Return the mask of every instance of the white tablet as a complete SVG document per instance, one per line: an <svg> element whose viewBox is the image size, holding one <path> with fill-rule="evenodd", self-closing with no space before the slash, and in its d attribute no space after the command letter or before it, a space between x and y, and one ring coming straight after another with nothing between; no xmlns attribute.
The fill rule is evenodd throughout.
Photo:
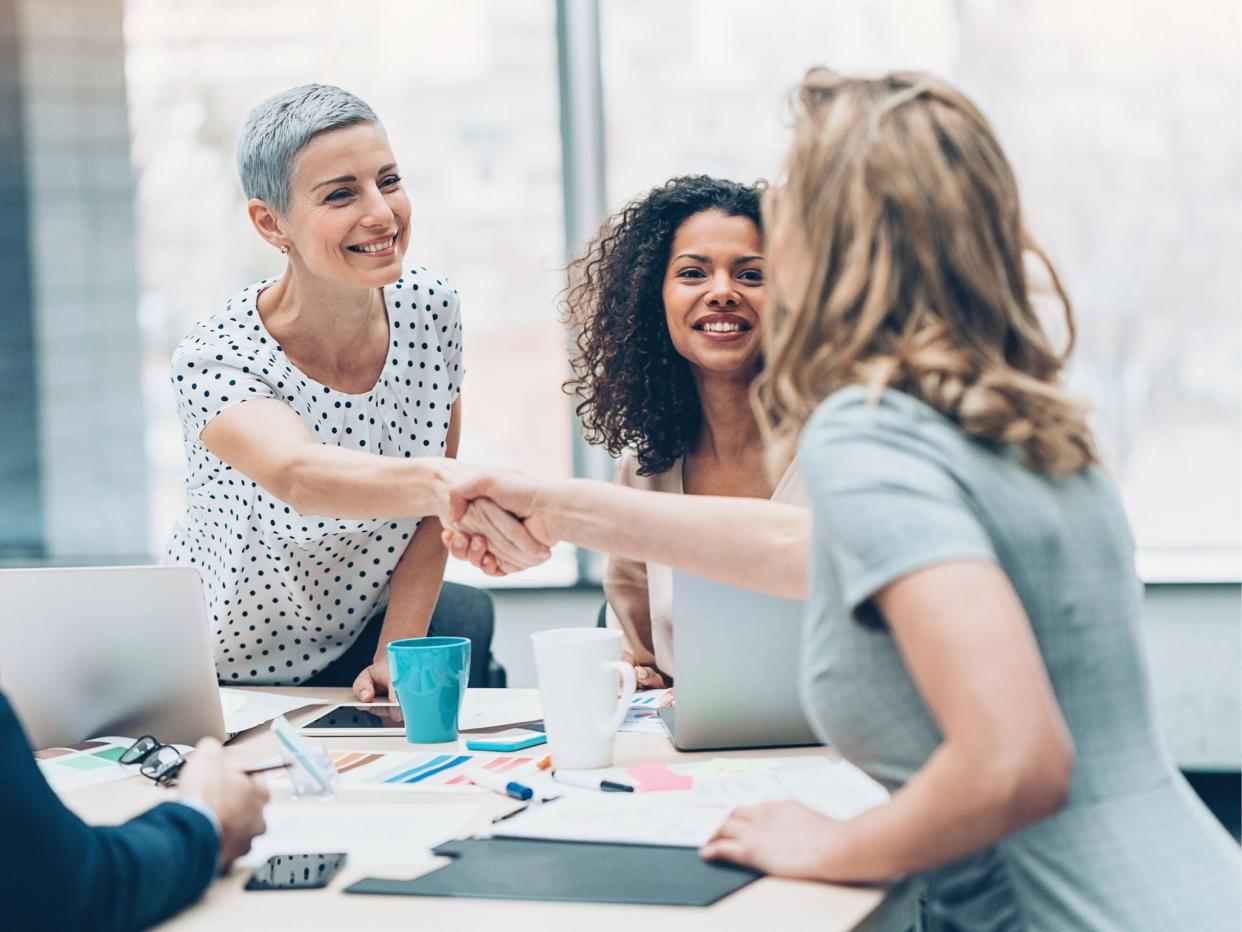
<svg viewBox="0 0 1242 932"><path fill-rule="evenodd" d="M339 736L386 735L404 736L405 728L397 703L345 703L331 708L324 714L299 728L300 734L319 737Z"/></svg>

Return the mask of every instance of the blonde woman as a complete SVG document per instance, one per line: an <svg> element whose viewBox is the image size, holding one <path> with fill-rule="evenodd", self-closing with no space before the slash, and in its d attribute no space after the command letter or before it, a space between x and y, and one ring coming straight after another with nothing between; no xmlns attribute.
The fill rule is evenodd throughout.
<svg viewBox="0 0 1242 932"><path fill-rule="evenodd" d="M704 856L753 865L775 875L866 883L914 874L928 929L1237 929L1239 906L1239 850L1179 776L1156 733L1139 630L1141 604L1130 533L1112 481L1099 466L1084 407L1060 385L1065 354L1054 349L1032 307L1024 259L1045 260L1025 234L1015 179L986 119L958 90L925 75L902 73L865 81L813 70L799 89L797 126L784 186L768 205L771 300L757 401L777 457L797 442L814 518L809 544L795 510L764 502L683 497L675 510L654 505L640 492L495 474L458 486L462 500L486 494L522 518L542 541L564 538L808 599L802 695L820 735L894 792L889 803L842 823L790 801L737 810L704 849ZM1049 266L1053 291L1070 306Z"/></svg>

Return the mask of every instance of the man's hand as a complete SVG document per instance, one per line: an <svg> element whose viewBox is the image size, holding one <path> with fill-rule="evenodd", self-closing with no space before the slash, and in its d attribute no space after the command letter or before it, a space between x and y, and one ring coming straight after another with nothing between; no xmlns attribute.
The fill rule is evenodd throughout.
<svg viewBox="0 0 1242 932"><path fill-rule="evenodd" d="M178 776L178 789L183 795L197 799L207 805L216 815L221 831L219 865L222 870L250 849L252 839L266 831L263 809L269 798L269 791L261 780L247 776L238 768L226 764L220 742L213 738L204 738L188 757Z"/></svg>

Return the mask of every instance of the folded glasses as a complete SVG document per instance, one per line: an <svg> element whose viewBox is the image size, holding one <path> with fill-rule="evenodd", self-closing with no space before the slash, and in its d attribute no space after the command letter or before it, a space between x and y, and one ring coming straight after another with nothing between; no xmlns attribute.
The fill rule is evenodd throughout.
<svg viewBox="0 0 1242 932"><path fill-rule="evenodd" d="M136 740L119 758L119 763L127 765L140 764L140 773L161 786L171 785L175 782L185 759L181 752L174 747L163 743L149 735L144 735Z"/></svg>

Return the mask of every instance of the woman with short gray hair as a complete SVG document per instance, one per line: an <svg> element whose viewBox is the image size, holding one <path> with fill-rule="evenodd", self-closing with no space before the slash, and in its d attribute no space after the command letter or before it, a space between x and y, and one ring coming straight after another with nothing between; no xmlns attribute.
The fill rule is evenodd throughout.
<svg viewBox="0 0 1242 932"><path fill-rule="evenodd" d="M462 332L457 291L429 269L402 264L409 237L410 204L383 126L368 104L338 87L307 84L278 93L253 109L243 127L236 155L250 219L258 235L288 258L283 275L244 287L219 312L197 323L173 354L172 371L187 458L187 507L168 544L167 560L197 567L204 581L220 681L239 684L349 685L364 702L387 690L386 644L392 639L444 632L438 606L445 561L437 517L448 514L447 487L462 469L454 460L461 428ZM515 565L531 565L547 554L518 523L494 507L474 514L511 545L505 556ZM453 592L458 603L473 593Z"/></svg>

